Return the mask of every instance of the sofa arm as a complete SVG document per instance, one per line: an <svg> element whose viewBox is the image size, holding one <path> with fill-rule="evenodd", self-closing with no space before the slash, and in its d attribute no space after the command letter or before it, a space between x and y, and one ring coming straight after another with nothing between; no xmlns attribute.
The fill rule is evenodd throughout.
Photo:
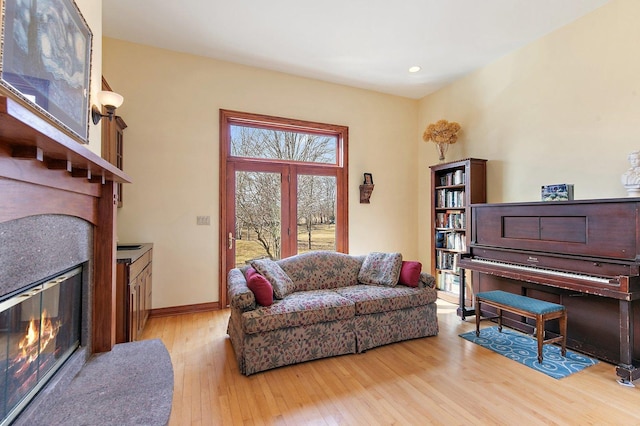
<svg viewBox="0 0 640 426"><path fill-rule="evenodd" d="M420 277L419 286L420 288L424 288L428 287L433 288L435 287L435 278L434 276L430 274L425 272L421 272Z"/></svg>
<svg viewBox="0 0 640 426"><path fill-rule="evenodd" d="M242 271L238 268L234 268L229 271L227 279L227 287L229 304L233 308L239 309L243 311L255 309L256 303L254 293L248 288L246 279Z"/></svg>

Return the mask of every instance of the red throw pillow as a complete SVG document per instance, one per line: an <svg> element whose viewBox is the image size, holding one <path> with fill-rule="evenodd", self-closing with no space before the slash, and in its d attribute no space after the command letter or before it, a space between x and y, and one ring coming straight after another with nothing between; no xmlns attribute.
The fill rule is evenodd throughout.
<svg viewBox="0 0 640 426"><path fill-rule="evenodd" d="M245 277L247 281L252 277L250 276L252 276L258 272L252 267L249 267L245 272Z"/></svg>
<svg viewBox="0 0 640 426"><path fill-rule="evenodd" d="M419 283L420 275L422 266L420 262L414 261L402 261L402 265L399 279L399 283L405 285L412 287L417 287Z"/></svg>
<svg viewBox="0 0 640 426"><path fill-rule="evenodd" d="M255 272L249 276L247 283L248 288L253 292L257 303L263 306L268 306L272 305L273 301L273 288L271 284L265 277Z"/></svg>

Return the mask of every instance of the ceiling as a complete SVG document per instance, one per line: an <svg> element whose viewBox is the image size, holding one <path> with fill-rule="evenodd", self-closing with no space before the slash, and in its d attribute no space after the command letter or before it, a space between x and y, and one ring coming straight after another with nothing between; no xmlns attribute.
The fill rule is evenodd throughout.
<svg viewBox="0 0 640 426"><path fill-rule="evenodd" d="M167 49L405 97L418 99L471 72L571 22L611 0L315 0L192 0L170 1L144 0L103 0L103 35L109 37ZM409 73L408 68L415 65L422 67L418 73Z"/></svg>

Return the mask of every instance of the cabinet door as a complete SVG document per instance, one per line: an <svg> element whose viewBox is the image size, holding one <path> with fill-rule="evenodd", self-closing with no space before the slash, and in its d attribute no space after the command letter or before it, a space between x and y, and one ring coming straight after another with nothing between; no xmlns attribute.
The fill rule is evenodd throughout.
<svg viewBox="0 0 640 426"><path fill-rule="evenodd" d="M138 335L140 319L139 298L139 280L140 279L136 278L130 282L129 287L130 292L129 293L129 341L134 341L138 339Z"/></svg>
<svg viewBox="0 0 640 426"><path fill-rule="evenodd" d="M145 326L150 314L151 309L152 293L152 267L150 262L144 272L144 287L140 289L143 294L143 300L141 303L142 317L141 330Z"/></svg>
<svg viewBox="0 0 640 426"><path fill-rule="evenodd" d="M129 331L128 318L129 314L128 309L129 305L128 301L129 297L129 284L128 286L129 272L128 265L124 263L117 263L116 270L116 343L122 343L127 342Z"/></svg>
<svg viewBox="0 0 640 426"><path fill-rule="evenodd" d="M147 266L140 275L139 282L138 297L139 309L138 316L139 314L138 329L138 335L141 335L143 329L146 323L147 315L146 307L147 281L148 271L149 267Z"/></svg>

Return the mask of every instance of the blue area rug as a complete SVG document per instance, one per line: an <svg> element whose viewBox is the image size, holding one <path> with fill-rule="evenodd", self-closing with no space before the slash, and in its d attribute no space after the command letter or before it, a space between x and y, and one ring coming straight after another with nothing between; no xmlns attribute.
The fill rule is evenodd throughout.
<svg viewBox="0 0 640 426"><path fill-rule="evenodd" d="M561 347L546 343L543 348L543 363L537 363L537 341L534 337L503 327L502 334L495 325L494 327L480 329L480 336L476 337L475 330L459 335L460 337L484 347L556 379L561 379L592 365L598 364L598 360L567 350L565 358L561 356Z"/></svg>

